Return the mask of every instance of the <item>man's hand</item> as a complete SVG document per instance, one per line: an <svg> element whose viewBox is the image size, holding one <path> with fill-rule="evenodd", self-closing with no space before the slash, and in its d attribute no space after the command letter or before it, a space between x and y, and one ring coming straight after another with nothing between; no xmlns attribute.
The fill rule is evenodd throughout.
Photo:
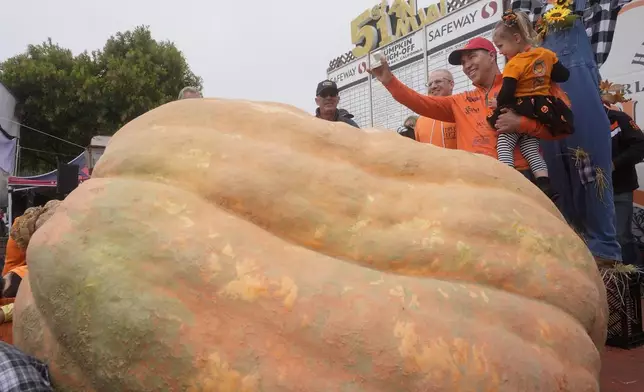
<svg viewBox="0 0 644 392"><path fill-rule="evenodd" d="M370 74L375 77L384 85L388 84L392 80L393 76L385 57L383 56L381 59L381 65L378 67L373 69L369 69L366 71Z"/></svg>
<svg viewBox="0 0 644 392"><path fill-rule="evenodd" d="M521 116L517 114L513 111L509 109L505 108L501 109L501 113L498 118L495 127L499 133L507 133L518 132L520 128L521 120Z"/></svg>

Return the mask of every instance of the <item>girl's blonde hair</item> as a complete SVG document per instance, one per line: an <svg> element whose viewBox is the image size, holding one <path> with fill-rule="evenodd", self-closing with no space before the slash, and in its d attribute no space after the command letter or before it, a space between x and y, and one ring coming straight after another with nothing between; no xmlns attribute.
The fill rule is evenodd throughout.
<svg viewBox="0 0 644 392"><path fill-rule="evenodd" d="M536 45L538 41L538 35L534 29L528 16L525 12L508 10L503 13L502 20L496 24L495 29L512 34L518 34L527 43L531 45Z"/></svg>

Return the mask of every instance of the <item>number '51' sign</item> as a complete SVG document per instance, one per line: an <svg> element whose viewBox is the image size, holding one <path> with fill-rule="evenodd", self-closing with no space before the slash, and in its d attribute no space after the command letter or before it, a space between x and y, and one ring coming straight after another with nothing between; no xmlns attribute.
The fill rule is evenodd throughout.
<svg viewBox="0 0 644 392"><path fill-rule="evenodd" d="M446 15L447 11L446 0L442 0L438 3L425 8L417 9L417 0L394 0L391 6L387 5L387 0L382 0L380 4L366 10L351 22L351 31L352 43L356 46L352 50L353 55L358 58L363 56L374 50L410 33L414 32Z"/></svg>

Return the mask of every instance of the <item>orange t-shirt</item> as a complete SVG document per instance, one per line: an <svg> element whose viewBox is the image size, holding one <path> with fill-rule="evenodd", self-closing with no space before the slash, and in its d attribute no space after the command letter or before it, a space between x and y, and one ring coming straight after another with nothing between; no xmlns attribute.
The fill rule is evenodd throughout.
<svg viewBox="0 0 644 392"><path fill-rule="evenodd" d="M517 85L515 93L515 97L535 96L543 96L550 95L551 75L554 64L558 62L557 55L553 52L544 48L538 47L518 54L508 61L503 70L503 77L509 77L517 80Z"/></svg>
<svg viewBox="0 0 644 392"><path fill-rule="evenodd" d="M503 76L499 73L496 77L492 87L488 90L478 86L473 90L450 96L442 97L423 95L406 86L395 77L385 86L396 100L417 114L441 121L454 123L456 127L456 133L457 149L482 154L498 159L496 146L497 142L498 132L489 125L487 118L489 99L495 97L501 89ZM520 127L522 132L541 139L552 140L563 139L566 135L553 137L545 126L532 119L522 116ZM515 165L517 169L522 170L530 168L517 147L515 151ZM568 96L554 83L551 87L551 95L561 98L565 103L569 104Z"/></svg>
<svg viewBox="0 0 644 392"><path fill-rule="evenodd" d="M419 142L432 144L436 146L451 149L456 149L456 129L455 124L420 116L416 123L415 130L416 138Z"/></svg>
<svg viewBox="0 0 644 392"><path fill-rule="evenodd" d="M26 252L20 248L12 237L9 237L6 246L6 251L5 262L2 273L2 277L16 268L26 265ZM20 273L17 274L22 277Z"/></svg>

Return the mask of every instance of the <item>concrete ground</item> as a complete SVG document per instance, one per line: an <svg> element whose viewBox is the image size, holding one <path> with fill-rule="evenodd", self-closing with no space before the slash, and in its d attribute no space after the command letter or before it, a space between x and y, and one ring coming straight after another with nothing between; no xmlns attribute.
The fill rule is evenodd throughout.
<svg viewBox="0 0 644 392"><path fill-rule="evenodd" d="M644 346L638 348L629 350L623 350L611 347L607 347L602 357L601 392L640 392L644 391Z"/></svg>

